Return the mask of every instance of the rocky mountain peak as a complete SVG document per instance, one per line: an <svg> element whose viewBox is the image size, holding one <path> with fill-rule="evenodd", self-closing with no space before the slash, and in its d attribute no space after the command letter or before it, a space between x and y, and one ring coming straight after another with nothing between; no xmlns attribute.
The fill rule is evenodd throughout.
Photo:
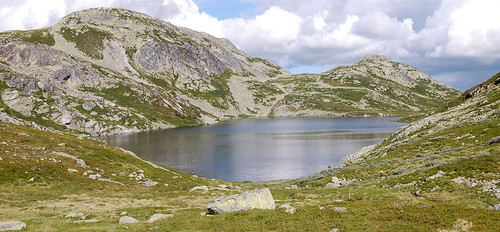
<svg viewBox="0 0 500 232"><path fill-rule="evenodd" d="M388 63L392 62L388 57L381 55L366 55L358 61L357 60L356 64L360 63L364 64L368 63L372 64L377 63Z"/></svg>

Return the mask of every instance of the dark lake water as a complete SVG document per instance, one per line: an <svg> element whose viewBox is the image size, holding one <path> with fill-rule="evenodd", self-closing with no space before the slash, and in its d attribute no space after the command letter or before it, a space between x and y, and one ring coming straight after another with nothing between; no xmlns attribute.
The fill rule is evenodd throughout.
<svg viewBox="0 0 500 232"><path fill-rule="evenodd" d="M397 122L395 118L279 118L277 119L247 119L226 121L213 125L196 127L172 129L127 135L109 136L104 138L109 145L121 147L134 152L139 156L164 165L201 177L218 179L228 181L258 181L296 178L312 174L339 164L344 157L355 152L362 147L375 144L388 137L406 124Z"/></svg>

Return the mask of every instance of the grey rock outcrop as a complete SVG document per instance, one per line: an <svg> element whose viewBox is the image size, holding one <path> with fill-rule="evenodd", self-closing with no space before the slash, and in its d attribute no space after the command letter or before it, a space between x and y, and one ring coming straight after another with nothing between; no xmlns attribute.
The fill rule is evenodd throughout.
<svg viewBox="0 0 500 232"><path fill-rule="evenodd" d="M27 226L26 225L24 222L18 221L8 221L4 222L0 222L0 231L4 231L19 230L20 230Z"/></svg>
<svg viewBox="0 0 500 232"><path fill-rule="evenodd" d="M207 205L207 209L210 214L218 214L231 212L242 211L246 211L254 209L275 209L276 206L270 190L266 188L267 189L257 189L241 193L241 194L224 197L220 197L216 199L211 203Z"/></svg>

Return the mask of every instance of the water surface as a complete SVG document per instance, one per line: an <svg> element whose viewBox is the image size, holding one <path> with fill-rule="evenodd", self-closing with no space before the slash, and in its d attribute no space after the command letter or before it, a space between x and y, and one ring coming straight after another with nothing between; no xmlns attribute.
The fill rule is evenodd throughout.
<svg viewBox="0 0 500 232"><path fill-rule="evenodd" d="M128 135L108 136L104 138L109 145L121 147L134 152L138 155L155 162L192 174L207 178L213 178L228 181L258 181L296 178L312 174L336 165L346 156L355 152L365 146L376 144L406 124L397 122L395 118L279 118L277 119L246 119L225 121L215 125L154 131Z"/></svg>

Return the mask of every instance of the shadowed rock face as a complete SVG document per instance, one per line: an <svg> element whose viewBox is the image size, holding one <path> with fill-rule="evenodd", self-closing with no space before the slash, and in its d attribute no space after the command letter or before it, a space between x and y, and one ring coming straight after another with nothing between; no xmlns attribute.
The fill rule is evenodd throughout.
<svg viewBox="0 0 500 232"><path fill-rule="evenodd" d="M63 18L53 27L29 31L16 31L0 33L0 81L0 94L8 107L24 116L34 117L45 126L59 125L63 128L80 131L90 135L101 135L127 133L182 126L189 126L214 123L221 120L242 117L270 117L305 116L330 117L370 115L397 115L432 111L457 94L455 90L437 83L424 73L408 65L394 62L383 56L367 56L351 66L343 66L321 74L306 74L294 75L268 60L248 56L226 39L213 37L207 34L176 26L140 13L119 9L98 8L75 12Z"/></svg>
<svg viewBox="0 0 500 232"><path fill-rule="evenodd" d="M270 190L266 188L267 189L257 189L241 193L241 194L224 197L220 197L216 199L211 204L207 205L207 209L210 214L218 214L231 212L242 211L246 211L254 209L275 209L275 203Z"/></svg>

